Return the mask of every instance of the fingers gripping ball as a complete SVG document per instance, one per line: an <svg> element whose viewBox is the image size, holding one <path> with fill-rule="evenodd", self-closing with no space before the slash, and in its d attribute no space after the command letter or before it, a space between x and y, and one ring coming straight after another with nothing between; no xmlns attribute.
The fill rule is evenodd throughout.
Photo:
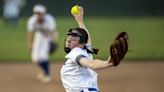
<svg viewBox="0 0 164 92"><path fill-rule="evenodd" d="M127 43L128 39L128 36L126 32L122 32L118 33L119 34L115 37L114 41L110 46L110 50L111 58L113 62L114 67L115 66L119 65L119 64L126 54L128 50L128 41Z"/></svg>
<svg viewBox="0 0 164 92"><path fill-rule="evenodd" d="M71 14L78 14L79 12L79 10L78 5L76 5L72 7L71 10Z"/></svg>

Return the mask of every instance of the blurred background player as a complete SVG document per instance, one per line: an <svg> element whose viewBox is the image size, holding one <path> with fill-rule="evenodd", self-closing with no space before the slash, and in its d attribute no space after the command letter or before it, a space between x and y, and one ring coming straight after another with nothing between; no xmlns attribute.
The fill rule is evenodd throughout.
<svg viewBox="0 0 164 92"><path fill-rule="evenodd" d="M93 70L96 69L101 69L108 68L113 66L112 59L111 60L109 55L109 57L106 61L98 59L93 59L92 53L93 54L97 54L97 50L93 49L92 50L92 45L90 36L89 32L86 27L83 21L83 8L79 6L79 14L73 14L75 18L75 19L79 26L79 28L70 29L67 34L67 38L65 44L65 52L68 54L65 56L66 60L65 64L62 66L61 73L61 79L66 92L99 92L99 90L97 82L97 73Z"/></svg>
<svg viewBox="0 0 164 92"><path fill-rule="evenodd" d="M25 5L26 1L24 0L4 0L3 7L3 11L4 25L7 25L8 27L8 24L12 24L15 28L16 27L18 26L19 18L21 10Z"/></svg>
<svg viewBox="0 0 164 92"><path fill-rule="evenodd" d="M38 76L36 77L44 83L52 81L51 80L49 66L50 61L49 58L50 52L49 54L50 47L50 43L56 43L57 37L56 25L56 21L55 21L54 17L47 13L46 12L46 7L41 4L38 4L34 6L33 9L34 14L29 18L27 26L28 32L28 47L29 51L31 51L32 56L32 60L39 68L41 70Z"/></svg>

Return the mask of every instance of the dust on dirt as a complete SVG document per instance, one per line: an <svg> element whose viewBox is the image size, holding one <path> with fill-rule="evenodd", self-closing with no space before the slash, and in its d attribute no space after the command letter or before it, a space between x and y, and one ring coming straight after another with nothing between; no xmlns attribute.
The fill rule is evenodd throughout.
<svg viewBox="0 0 164 92"><path fill-rule="evenodd" d="M96 70L98 74L98 84L101 92L164 92L164 62L162 61L149 61L144 62L140 61L130 62L131 61L122 63L117 67L115 67L103 70ZM35 66L31 63L0 63L0 92L65 92L60 79L60 70L64 62L58 63L60 62L56 63L51 63L51 70L52 82L47 84L44 84L37 80L36 75L36 66Z"/></svg>

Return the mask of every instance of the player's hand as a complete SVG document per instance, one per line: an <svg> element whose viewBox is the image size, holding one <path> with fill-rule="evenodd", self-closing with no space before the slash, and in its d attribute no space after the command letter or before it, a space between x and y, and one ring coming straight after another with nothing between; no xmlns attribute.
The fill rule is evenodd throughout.
<svg viewBox="0 0 164 92"><path fill-rule="evenodd" d="M82 6L78 6L79 10L79 13L77 14L73 14L74 17L77 22L83 22L83 20L84 10Z"/></svg>
<svg viewBox="0 0 164 92"><path fill-rule="evenodd" d="M108 64L110 64L110 68L112 66L114 66L113 59L112 60L110 55L107 60Z"/></svg>

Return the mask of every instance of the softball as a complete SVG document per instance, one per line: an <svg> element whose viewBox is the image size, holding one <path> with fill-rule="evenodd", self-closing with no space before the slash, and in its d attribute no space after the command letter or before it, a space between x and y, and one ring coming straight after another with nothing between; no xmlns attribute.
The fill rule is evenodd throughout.
<svg viewBox="0 0 164 92"><path fill-rule="evenodd" d="M71 10L71 14L78 14L79 12L79 10L78 5L76 5L72 7Z"/></svg>

